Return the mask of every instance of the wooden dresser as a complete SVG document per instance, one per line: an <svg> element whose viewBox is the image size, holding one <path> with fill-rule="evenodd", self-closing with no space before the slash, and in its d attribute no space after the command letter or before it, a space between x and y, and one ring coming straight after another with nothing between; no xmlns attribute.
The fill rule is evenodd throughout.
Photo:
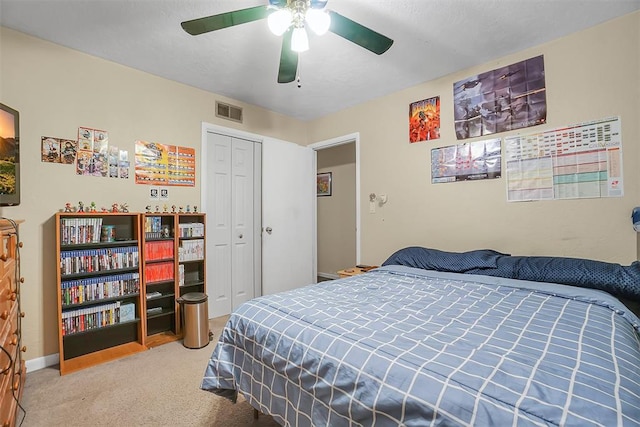
<svg viewBox="0 0 640 427"><path fill-rule="evenodd" d="M19 259L19 249L23 245L19 242L18 231L18 222L7 220L0 220L0 343L2 347L0 353L0 426L14 427L17 421L19 404L22 395L26 373L26 369L23 354L27 349L22 346L21 327L21 321L24 314L20 308L20 285L23 280L20 276Z"/></svg>

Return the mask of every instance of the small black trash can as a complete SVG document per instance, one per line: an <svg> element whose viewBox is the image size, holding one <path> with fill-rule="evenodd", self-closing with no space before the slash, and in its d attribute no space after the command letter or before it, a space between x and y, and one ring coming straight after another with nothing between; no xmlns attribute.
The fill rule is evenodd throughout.
<svg viewBox="0 0 640 427"><path fill-rule="evenodd" d="M193 292L185 294L176 300L181 306L183 329L183 345L188 348L196 349L204 347L209 344L209 333L208 312L207 295L203 293Z"/></svg>

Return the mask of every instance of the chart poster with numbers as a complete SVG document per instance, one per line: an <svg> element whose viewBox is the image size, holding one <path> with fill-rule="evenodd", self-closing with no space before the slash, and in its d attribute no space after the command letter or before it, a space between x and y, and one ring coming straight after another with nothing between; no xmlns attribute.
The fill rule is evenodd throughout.
<svg viewBox="0 0 640 427"><path fill-rule="evenodd" d="M438 183L500 178L501 174L501 138L493 139L431 149L431 176L432 183Z"/></svg>
<svg viewBox="0 0 640 427"><path fill-rule="evenodd" d="M135 150L135 178L136 184L176 186L195 186L195 168L196 158L195 149L187 147L176 146L144 141L136 141Z"/></svg>
<svg viewBox="0 0 640 427"><path fill-rule="evenodd" d="M620 117L613 117L542 132L505 138L505 155L508 201L554 200L563 199L616 197L623 196L622 146Z"/></svg>

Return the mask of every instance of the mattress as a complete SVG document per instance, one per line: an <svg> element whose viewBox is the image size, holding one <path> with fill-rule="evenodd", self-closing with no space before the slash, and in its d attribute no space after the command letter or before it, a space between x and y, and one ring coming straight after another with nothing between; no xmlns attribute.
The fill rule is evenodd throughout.
<svg viewBox="0 0 640 427"><path fill-rule="evenodd" d="M426 270L403 266L390 265L357 276L325 282L251 300L232 313L206 367L201 388L234 400L240 392L252 406L286 426L369 426L482 425L640 426L640 320L612 295L596 289L506 278Z"/></svg>

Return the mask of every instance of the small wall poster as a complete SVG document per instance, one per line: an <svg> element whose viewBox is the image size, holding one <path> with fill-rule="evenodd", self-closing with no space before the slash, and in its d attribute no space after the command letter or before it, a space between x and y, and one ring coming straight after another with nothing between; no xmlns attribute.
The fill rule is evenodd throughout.
<svg viewBox="0 0 640 427"><path fill-rule="evenodd" d="M410 143L432 140L440 138L440 97L434 97L412 103L409 105L409 139Z"/></svg>
<svg viewBox="0 0 640 427"><path fill-rule="evenodd" d="M41 139L42 146L41 153L41 161L44 162L69 164L73 164L75 162L76 154L76 149L77 143L73 140L64 139L52 137L42 136Z"/></svg>
<svg viewBox="0 0 640 427"><path fill-rule="evenodd" d="M499 178L501 177L501 138L487 140L431 149L431 169L432 183L438 183Z"/></svg>
<svg viewBox="0 0 640 427"><path fill-rule="evenodd" d="M60 163L60 140L56 138L43 136L41 139L42 144L41 157L41 162Z"/></svg>
<svg viewBox="0 0 640 427"><path fill-rule="evenodd" d="M317 196L332 196L332 172L325 172L323 173L317 173Z"/></svg>

